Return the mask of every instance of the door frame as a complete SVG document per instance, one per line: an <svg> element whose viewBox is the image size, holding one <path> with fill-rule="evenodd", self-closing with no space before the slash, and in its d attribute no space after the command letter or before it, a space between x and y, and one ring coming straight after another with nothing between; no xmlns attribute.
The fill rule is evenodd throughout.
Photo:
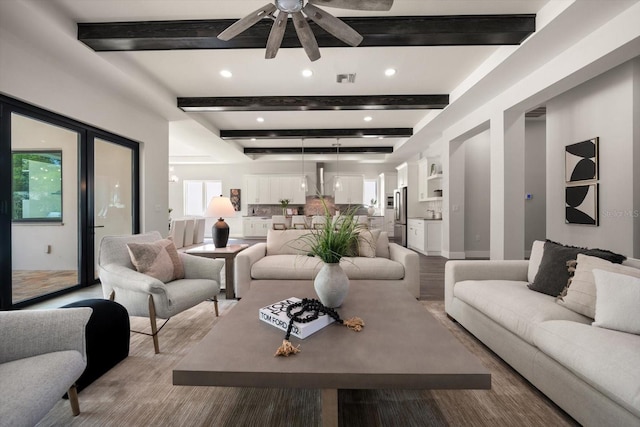
<svg viewBox="0 0 640 427"><path fill-rule="evenodd" d="M20 308L80 289L97 283L95 276L94 213L94 183L94 143L97 138L132 149L132 222L133 234L140 232L140 181L139 177L140 143L53 112L4 95L0 94L0 236L4 236L0 241L0 310ZM12 196L11 116L13 112L32 119L71 130L79 134L78 151L78 265L79 283L64 289L13 304L12 299L12 238L11 204Z"/></svg>

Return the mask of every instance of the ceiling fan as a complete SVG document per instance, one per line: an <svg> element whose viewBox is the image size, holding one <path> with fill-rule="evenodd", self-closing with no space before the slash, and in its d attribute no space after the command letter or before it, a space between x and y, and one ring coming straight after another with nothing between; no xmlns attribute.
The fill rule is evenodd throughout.
<svg viewBox="0 0 640 427"><path fill-rule="evenodd" d="M312 62L321 57L317 41L304 15L312 20L325 30L350 46L358 46L364 38L351 27L339 19L319 8L315 5L354 10L381 11L389 11L393 4L393 0L307 0L305 5L305 0L274 0L273 4L268 4L232 24L216 37L221 40L228 41L257 23L264 18L269 18L274 20L268 39L265 54L266 59L275 58L283 39L288 18L290 14L299 39L307 55Z"/></svg>

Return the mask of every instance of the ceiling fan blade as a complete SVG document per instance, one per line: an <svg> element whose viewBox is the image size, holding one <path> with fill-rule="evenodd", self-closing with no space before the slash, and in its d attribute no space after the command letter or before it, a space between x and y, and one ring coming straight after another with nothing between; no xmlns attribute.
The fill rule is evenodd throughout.
<svg viewBox="0 0 640 427"><path fill-rule="evenodd" d="M393 0L310 0L308 2L316 5L343 9L373 11L389 11L393 4Z"/></svg>
<svg viewBox="0 0 640 427"><path fill-rule="evenodd" d="M309 3L302 9L304 13L317 24L328 32L344 42L352 46L357 46L362 42L363 38L359 33L339 19L328 13L316 7Z"/></svg>
<svg viewBox="0 0 640 427"><path fill-rule="evenodd" d="M306 19L301 12L294 12L292 16L295 28L299 39L307 55L311 61L316 61L321 57L317 41Z"/></svg>
<svg viewBox="0 0 640 427"><path fill-rule="evenodd" d="M288 18L288 13L280 11L277 17L272 26L267 43L266 48L265 55L265 59L271 59L275 58L280 47L282 42L285 31Z"/></svg>
<svg viewBox="0 0 640 427"><path fill-rule="evenodd" d="M270 3L239 20L227 28L217 36L217 38L224 41L228 41L257 23L265 17L271 14L277 10L276 6L274 4Z"/></svg>

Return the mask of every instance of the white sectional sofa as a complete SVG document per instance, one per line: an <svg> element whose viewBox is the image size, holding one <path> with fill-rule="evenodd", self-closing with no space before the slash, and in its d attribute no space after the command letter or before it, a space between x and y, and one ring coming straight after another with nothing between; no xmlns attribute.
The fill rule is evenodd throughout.
<svg viewBox="0 0 640 427"><path fill-rule="evenodd" d="M593 326L594 319L568 309L565 301L559 303L558 298L528 289L528 284L534 280L543 255L545 242L535 242L530 261L448 261L445 268L445 307L447 314L474 335L576 420L586 426L640 426L640 335ZM640 259L627 259L623 264L640 269Z"/></svg>
<svg viewBox="0 0 640 427"><path fill-rule="evenodd" d="M307 256L308 250L307 243L299 237L311 230L269 230L266 242L261 242L253 245L238 254L235 263L235 296L241 298L251 287L266 285L271 281L294 280L313 280L322 266L322 262L317 258ZM351 281L366 280L373 280L387 282L391 285L405 287L414 297L420 298L419 258L416 253L395 243L390 243L386 232L380 232L375 244L370 247L371 256L346 257L341 260L341 265Z"/></svg>

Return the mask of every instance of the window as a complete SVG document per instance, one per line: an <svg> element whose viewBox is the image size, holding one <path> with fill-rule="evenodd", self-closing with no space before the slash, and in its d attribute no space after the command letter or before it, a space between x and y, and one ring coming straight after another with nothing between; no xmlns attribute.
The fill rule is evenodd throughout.
<svg viewBox="0 0 640 427"><path fill-rule="evenodd" d="M184 180L184 215L189 216L203 216L205 210L210 200L214 197L219 197L222 193L222 181Z"/></svg>
<svg viewBox="0 0 640 427"><path fill-rule="evenodd" d="M62 222L62 151L12 151L12 192L13 196L12 213L12 221L17 222L35 221L42 222Z"/></svg>
<svg viewBox="0 0 640 427"><path fill-rule="evenodd" d="M364 204L369 206L378 207L377 198L377 179L364 179Z"/></svg>

